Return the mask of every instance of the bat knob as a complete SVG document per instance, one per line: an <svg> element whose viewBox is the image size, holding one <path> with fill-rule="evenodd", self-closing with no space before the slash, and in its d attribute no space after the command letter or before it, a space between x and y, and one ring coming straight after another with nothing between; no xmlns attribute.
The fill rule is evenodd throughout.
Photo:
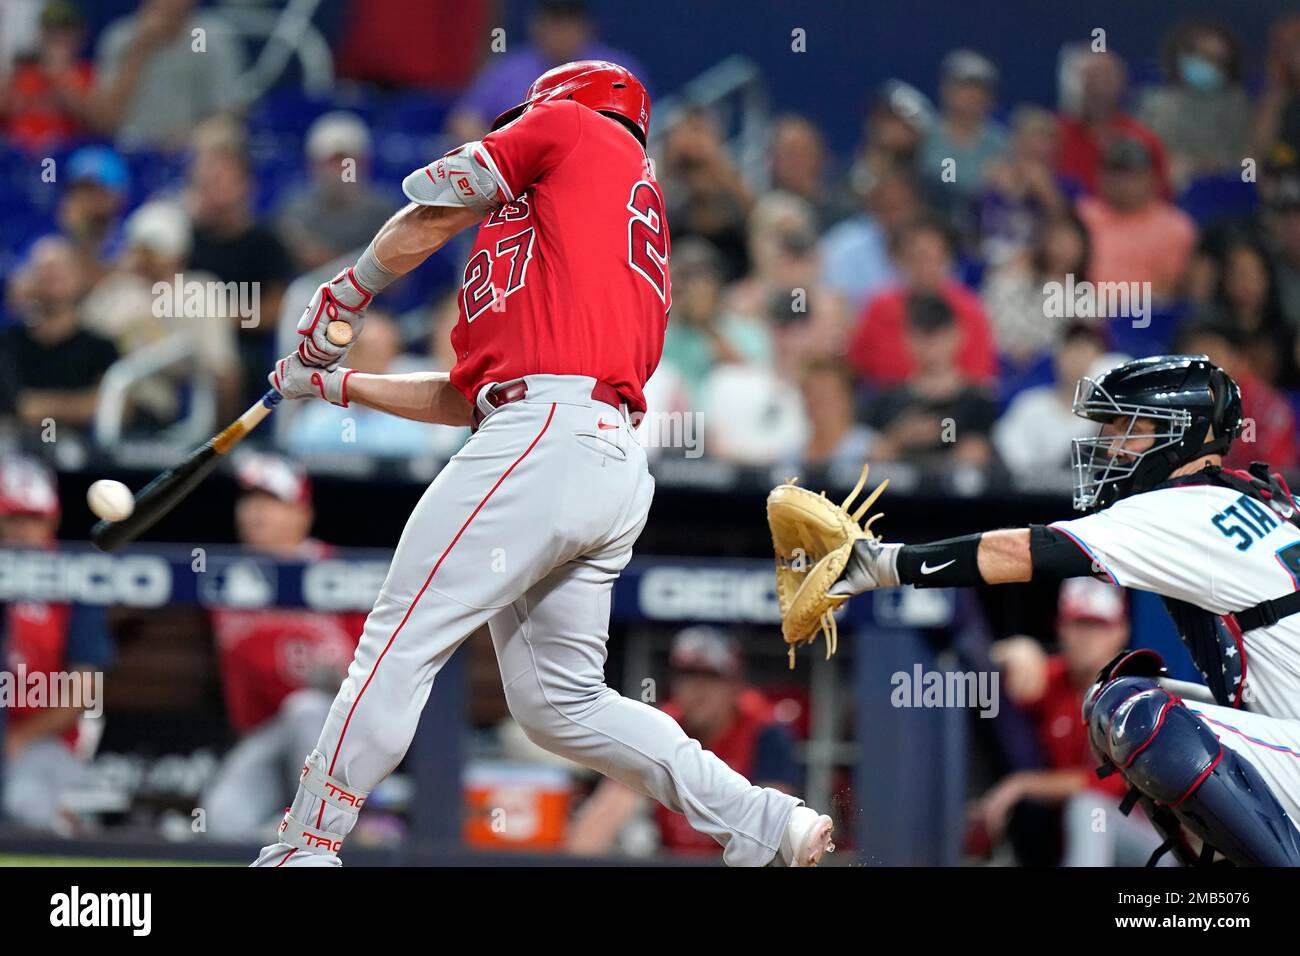
<svg viewBox="0 0 1300 956"><path fill-rule="evenodd" d="M352 343L353 333L352 327L348 322L341 320L333 320L328 323L326 330L326 336L331 343L340 347L344 347Z"/></svg>

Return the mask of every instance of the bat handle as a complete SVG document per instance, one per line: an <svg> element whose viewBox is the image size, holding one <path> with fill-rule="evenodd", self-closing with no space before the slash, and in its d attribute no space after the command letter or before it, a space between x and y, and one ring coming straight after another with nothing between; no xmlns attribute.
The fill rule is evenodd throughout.
<svg viewBox="0 0 1300 956"><path fill-rule="evenodd" d="M243 439L245 435L259 424L283 401L283 395L277 390L273 388L267 390L256 403L251 406L233 423L211 440L218 454L226 454Z"/></svg>

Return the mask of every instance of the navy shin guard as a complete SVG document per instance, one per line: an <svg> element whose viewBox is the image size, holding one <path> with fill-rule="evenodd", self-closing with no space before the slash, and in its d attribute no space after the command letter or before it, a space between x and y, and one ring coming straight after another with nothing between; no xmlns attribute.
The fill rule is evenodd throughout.
<svg viewBox="0 0 1300 956"><path fill-rule="evenodd" d="M1122 676L1103 681L1088 697L1084 711L1092 747L1105 766L1118 770L1136 791L1159 807L1169 808L1183 826L1233 863L1244 866L1300 866L1300 833L1260 774L1246 757L1224 747L1211 729L1151 676Z"/></svg>

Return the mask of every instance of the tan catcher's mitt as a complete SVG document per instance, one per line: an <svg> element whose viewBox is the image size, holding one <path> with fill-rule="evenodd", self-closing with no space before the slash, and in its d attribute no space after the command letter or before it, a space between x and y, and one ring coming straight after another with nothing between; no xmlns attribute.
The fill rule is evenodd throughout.
<svg viewBox="0 0 1300 956"><path fill-rule="evenodd" d="M878 512L861 525L862 518L881 495L889 481L882 482L851 514L849 510L868 479L868 465L864 465L856 486L839 506L825 496L797 486L795 477L773 489L767 498L767 514L776 557L776 588L785 642L789 645L790 668L794 666L796 647L813 642L820 632L826 635L828 659L837 648L837 627L833 612L849 599L845 596L833 596L827 593L844 572L856 540L873 537L869 528L882 514Z"/></svg>

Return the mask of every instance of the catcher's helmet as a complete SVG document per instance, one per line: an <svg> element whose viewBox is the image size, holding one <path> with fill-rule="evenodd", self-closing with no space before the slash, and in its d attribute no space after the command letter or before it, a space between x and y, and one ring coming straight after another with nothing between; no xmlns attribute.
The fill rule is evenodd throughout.
<svg viewBox="0 0 1300 956"><path fill-rule="evenodd" d="M646 143L651 102L642 83L627 69L611 62L600 60L581 60L560 65L544 73L529 87L524 102L499 115L492 125L493 131L516 119L536 104L554 100L572 100L597 111L622 119L642 144Z"/></svg>
<svg viewBox="0 0 1300 956"><path fill-rule="evenodd" d="M1107 425L1126 418L1127 425L1107 434L1073 440L1074 508L1084 510L1107 505L1123 496L1147 490L1166 480L1177 468L1204 455L1225 453L1242 428L1241 391L1233 379L1204 356L1170 355L1140 359L1119 366L1094 379L1085 376L1078 384L1073 405L1075 415ZM1151 437L1154 444L1142 452L1110 453L1130 438ZM1150 419L1157 425L1154 434L1133 432L1137 419Z"/></svg>

